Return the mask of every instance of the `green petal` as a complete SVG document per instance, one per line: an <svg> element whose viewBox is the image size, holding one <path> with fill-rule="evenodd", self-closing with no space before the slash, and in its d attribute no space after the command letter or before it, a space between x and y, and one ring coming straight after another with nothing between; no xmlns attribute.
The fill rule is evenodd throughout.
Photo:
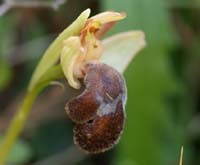
<svg viewBox="0 0 200 165"><path fill-rule="evenodd" d="M128 32L124 32L113 36L108 38L103 41L104 48L104 52L101 58L101 62L103 62L113 67L119 71L121 73L123 73L128 66L129 64L138 52L139 51L143 48L145 47L145 40L144 33L141 31L130 31Z"/></svg>

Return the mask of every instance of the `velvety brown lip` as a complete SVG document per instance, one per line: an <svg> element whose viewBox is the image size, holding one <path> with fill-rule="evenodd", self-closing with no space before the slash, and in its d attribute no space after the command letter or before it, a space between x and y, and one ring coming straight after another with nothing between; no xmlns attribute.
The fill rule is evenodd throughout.
<svg viewBox="0 0 200 165"><path fill-rule="evenodd" d="M122 104L120 101L117 106L116 112L105 115L102 117L97 117L91 122L90 122L83 124L77 124L74 129L74 142L84 151L88 153L100 153L105 151L108 150L113 147L113 145L117 143L124 127L125 119L125 114L123 110Z"/></svg>
<svg viewBox="0 0 200 165"><path fill-rule="evenodd" d="M74 131L74 142L83 150L90 153L96 153L103 152L111 148L115 144L116 144L120 136L124 126L125 120L125 113L126 91L126 85L124 80L121 74L111 67L105 64L101 63L89 63L86 67L85 74L84 83L86 87L82 94L70 100L66 105L66 110L68 115L76 124Z"/></svg>

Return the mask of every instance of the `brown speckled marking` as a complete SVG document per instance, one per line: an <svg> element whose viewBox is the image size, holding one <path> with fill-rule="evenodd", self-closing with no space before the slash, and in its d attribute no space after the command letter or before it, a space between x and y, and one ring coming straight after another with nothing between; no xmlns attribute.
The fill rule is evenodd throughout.
<svg viewBox="0 0 200 165"><path fill-rule="evenodd" d="M126 92L126 85L122 75L115 70L111 67L105 64L99 63L91 63L87 64L85 74L84 83L86 87L82 94L71 100L66 104L66 110L69 117L77 124L74 129L74 142L83 150L89 153L98 153L103 152L109 149L118 142L120 136L124 126L125 120L125 114Z"/></svg>

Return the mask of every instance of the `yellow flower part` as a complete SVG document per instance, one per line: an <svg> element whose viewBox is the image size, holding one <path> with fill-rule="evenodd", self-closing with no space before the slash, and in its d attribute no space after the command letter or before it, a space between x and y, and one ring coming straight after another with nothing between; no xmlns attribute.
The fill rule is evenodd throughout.
<svg viewBox="0 0 200 165"><path fill-rule="evenodd" d="M90 62L99 62L103 52L103 45L100 39L114 24L117 21L125 18L127 16L123 13L113 12L103 12L88 19L85 24L79 36L73 36L63 41L63 46L61 54L61 65L66 78L67 79L70 86L78 90L81 86L78 80L78 78L83 78L85 74L85 65Z"/></svg>

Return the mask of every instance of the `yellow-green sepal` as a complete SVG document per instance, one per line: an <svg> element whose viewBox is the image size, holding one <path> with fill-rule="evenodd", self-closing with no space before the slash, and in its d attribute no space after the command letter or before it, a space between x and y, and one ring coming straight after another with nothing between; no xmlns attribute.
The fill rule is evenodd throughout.
<svg viewBox="0 0 200 165"><path fill-rule="evenodd" d="M56 64L56 63L59 59L61 51L63 44L63 40L67 39L68 37L73 36L80 34L81 29L84 27L87 20L90 14L90 9L86 9L88 10L83 11L77 19L68 27L59 35L49 47L44 54L34 72L29 85L28 90L31 91L36 85L39 81L40 79L47 71L49 69L54 65Z"/></svg>

